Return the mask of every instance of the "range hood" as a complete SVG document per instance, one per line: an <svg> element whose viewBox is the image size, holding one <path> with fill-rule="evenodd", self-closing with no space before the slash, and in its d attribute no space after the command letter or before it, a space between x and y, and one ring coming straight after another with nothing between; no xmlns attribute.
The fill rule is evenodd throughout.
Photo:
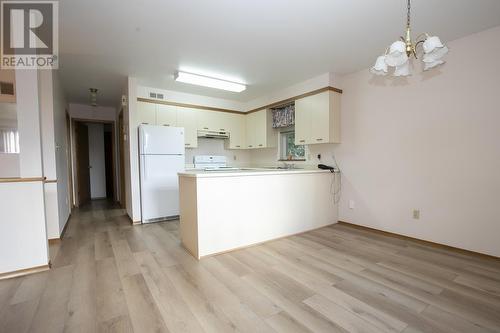
<svg viewBox="0 0 500 333"><path fill-rule="evenodd" d="M197 135L198 137L209 138L221 139L225 139L229 138L229 133L225 131L220 131L202 130L198 130Z"/></svg>

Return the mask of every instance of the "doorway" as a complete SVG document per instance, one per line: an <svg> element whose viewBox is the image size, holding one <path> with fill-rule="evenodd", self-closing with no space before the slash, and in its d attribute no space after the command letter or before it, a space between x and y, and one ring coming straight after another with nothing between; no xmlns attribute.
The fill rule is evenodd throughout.
<svg viewBox="0 0 500 333"><path fill-rule="evenodd" d="M98 121L78 119L73 119L75 159L74 163L75 167L75 201L76 206L81 206L93 200L106 199L112 201L116 201L115 158L115 135L114 122Z"/></svg>
<svg viewBox="0 0 500 333"><path fill-rule="evenodd" d="M120 187L119 185L120 190L120 194L119 198L120 206L125 209L126 207L125 179L125 172L124 168L125 164L125 157L124 159L125 153L125 127L123 118L124 114L123 107L120 112L118 121L119 135L119 167Z"/></svg>

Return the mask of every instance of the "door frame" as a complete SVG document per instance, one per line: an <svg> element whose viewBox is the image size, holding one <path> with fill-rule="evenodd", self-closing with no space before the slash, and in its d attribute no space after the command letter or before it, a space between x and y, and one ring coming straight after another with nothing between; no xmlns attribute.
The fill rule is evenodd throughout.
<svg viewBox="0 0 500 333"><path fill-rule="evenodd" d="M74 147L76 149L75 143L76 131L76 122L87 123L110 124L112 129L112 163L113 203L118 201L117 193L118 191L117 187L116 170L117 161L116 146L116 120L99 120L95 119L75 118L71 118L71 127L72 141L70 146L73 151ZM72 153L73 159L74 172L73 177L73 192L75 195L74 200L74 204L77 208L80 206L78 194L78 179L76 179L78 163L78 154L74 153L73 155Z"/></svg>
<svg viewBox="0 0 500 333"><path fill-rule="evenodd" d="M67 156L68 178L68 189L69 199L70 215L75 205L74 195L73 191L74 187L73 182L73 178L72 143L72 127L71 118L67 110L65 110L66 122L67 149Z"/></svg>
<svg viewBox="0 0 500 333"><path fill-rule="evenodd" d="M119 191L120 195L119 198L120 206L125 209L126 207L125 179L125 171L124 167L125 163L125 139L124 134L125 136L124 117L124 110L125 109L121 108L118 118L118 126L119 140L118 144L119 154L119 178L120 176L119 182L120 186Z"/></svg>

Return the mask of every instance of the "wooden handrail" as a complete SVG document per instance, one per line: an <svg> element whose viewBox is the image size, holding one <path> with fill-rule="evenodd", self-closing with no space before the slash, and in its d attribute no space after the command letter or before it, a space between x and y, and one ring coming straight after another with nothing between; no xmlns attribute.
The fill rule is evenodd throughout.
<svg viewBox="0 0 500 333"><path fill-rule="evenodd" d="M35 182L39 181L44 182L46 179L46 177L37 177L25 178L18 177L14 178L0 178L0 183L12 183L31 182Z"/></svg>

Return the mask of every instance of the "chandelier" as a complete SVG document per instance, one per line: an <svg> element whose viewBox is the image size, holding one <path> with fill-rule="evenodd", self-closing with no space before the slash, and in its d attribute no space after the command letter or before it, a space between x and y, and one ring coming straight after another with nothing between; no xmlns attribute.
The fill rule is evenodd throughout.
<svg viewBox="0 0 500 333"><path fill-rule="evenodd" d="M424 72L445 63L442 59L448 51L448 49L437 36L432 36L426 33L422 34L418 36L415 43L412 41L410 24L411 14L411 0L408 0L407 9L407 16L406 37L402 37L391 45L386 51L384 55L378 57L375 64L370 70L373 74L380 75L387 75L390 66L394 68L393 76L407 76L411 75L410 68L410 60L412 56L417 60L417 49L421 44L423 51L423 56L422 60L424 64Z"/></svg>

